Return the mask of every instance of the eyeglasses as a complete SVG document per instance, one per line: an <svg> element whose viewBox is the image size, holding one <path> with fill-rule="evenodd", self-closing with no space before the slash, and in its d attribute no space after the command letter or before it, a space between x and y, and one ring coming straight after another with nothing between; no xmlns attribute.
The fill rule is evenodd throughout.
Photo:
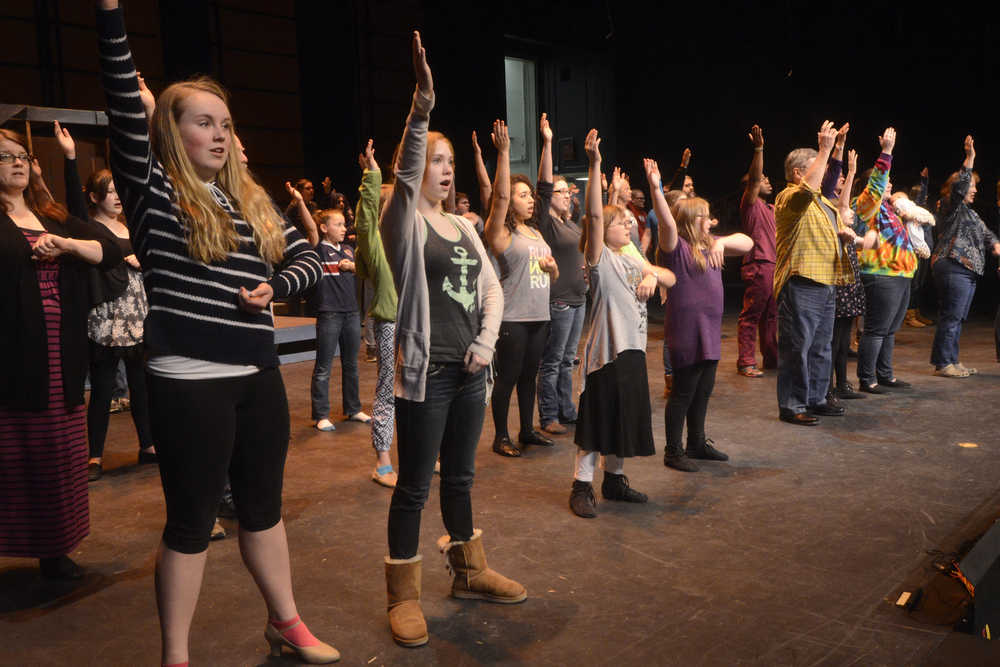
<svg viewBox="0 0 1000 667"><path fill-rule="evenodd" d="M29 164L34 160L34 156L28 153L13 154L8 152L0 152L0 164L13 164L17 159Z"/></svg>
<svg viewBox="0 0 1000 667"><path fill-rule="evenodd" d="M620 225L627 229L638 223L631 219L627 218L614 223L611 225Z"/></svg>
<svg viewBox="0 0 1000 667"><path fill-rule="evenodd" d="M564 189L554 189L553 192L554 195L563 195L568 196L571 194L568 188Z"/></svg>

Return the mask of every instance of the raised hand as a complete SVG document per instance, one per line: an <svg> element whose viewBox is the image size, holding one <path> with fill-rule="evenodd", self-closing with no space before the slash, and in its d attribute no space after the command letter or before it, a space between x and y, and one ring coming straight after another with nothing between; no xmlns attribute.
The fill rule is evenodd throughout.
<svg viewBox="0 0 1000 667"><path fill-rule="evenodd" d="M847 135L850 129L850 125L848 121L837 131L835 143L835 148L842 150L845 146Z"/></svg>
<svg viewBox="0 0 1000 667"><path fill-rule="evenodd" d="M612 171L612 175L610 183L610 191L617 195L622 187L621 178L621 171L619 166L615 166Z"/></svg>
<svg viewBox="0 0 1000 667"><path fill-rule="evenodd" d="M292 186L289 181L286 181L284 185L287 192L291 198L293 202L299 203L303 201L303 197L300 191Z"/></svg>
<svg viewBox="0 0 1000 667"><path fill-rule="evenodd" d="M433 79L431 71L427 61L426 52L422 44L421 37L419 31L414 31L412 43L412 55L413 65L419 91L426 97L433 97Z"/></svg>
<svg viewBox="0 0 1000 667"><path fill-rule="evenodd" d="M472 138L473 150L475 155L481 155L481 148L478 142L477 133L474 129L472 132Z"/></svg>
<svg viewBox="0 0 1000 667"><path fill-rule="evenodd" d="M848 150L848 161L847 159L848 172L856 172L857 166L857 153L854 149ZM845 187L849 187L849 184L845 184Z"/></svg>
<svg viewBox="0 0 1000 667"><path fill-rule="evenodd" d="M601 157L599 147L601 140L596 129L591 129L586 136L585 141L585 151L590 162L601 162ZM607 187L603 183L602 186Z"/></svg>
<svg viewBox="0 0 1000 667"><path fill-rule="evenodd" d="M362 170L378 171L379 167L374 156L373 139L370 138L368 141L364 151L359 154L359 164Z"/></svg>
<svg viewBox="0 0 1000 667"><path fill-rule="evenodd" d="M38 157L32 157L30 167L32 175L42 183L44 183L44 177L43 179L42 171Z"/></svg>
<svg viewBox="0 0 1000 667"><path fill-rule="evenodd" d="M54 135L64 155L68 159L75 159L76 155L75 146L75 142L67 129L61 126L57 119L54 123Z"/></svg>
<svg viewBox="0 0 1000 667"><path fill-rule="evenodd" d="M540 132L544 142L551 143L554 134L547 117L547 113L542 112L540 123Z"/></svg>
<svg viewBox="0 0 1000 667"><path fill-rule="evenodd" d="M691 149L686 147L682 153L681 163L681 167L687 168L691 158L692 154Z"/></svg>
<svg viewBox="0 0 1000 667"><path fill-rule="evenodd" d="M140 72L137 72L137 77L139 85L140 98L144 107L147 119L147 121L151 120L155 109L155 97L151 90L146 85L143 77L142 77Z"/></svg>
<svg viewBox="0 0 1000 667"><path fill-rule="evenodd" d="M608 184L606 175L602 171L600 181L601 179L601 185L602 191L608 191Z"/></svg>
<svg viewBox="0 0 1000 667"><path fill-rule="evenodd" d="M879 143L883 152L891 155L896 141L896 130L892 127L888 127L879 138Z"/></svg>
<svg viewBox="0 0 1000 667"><path fill-rule="evenodd" d="M824 153L828 156L834 145L837 132L832 121L824 121L818 134L818 147L820 153Z"/></svg>
<svg viewBox="0 0 1000 667"><path fill-rule="evenodd" d="M762 129L756 124L752 126L752 128L748 136L754 148L762 150L764 145L764 141Z"/></svg>
<svg viewBox="0 0 1000 667"><path fill-rule="evenodd" d="M498 153L505 153L509 152L510 144L509 130L504 121L499 119L494 121L493 125L493 129L491 133L491 139Z"/></svg>
<svg viewBox="0 0 1000 667"><path fill-rule="evenodd" d="M974 159L976 155L973 138L971 135L967 135L964 141L964 150L966 157Z"/></svg>
<svg viewBox="0 0 1000 667"><path fill-rule="evenodd" d="M661 175L656 161L648 158L643 158L643 165L646 175L651 191L658 189L660 186Z"/></svg>

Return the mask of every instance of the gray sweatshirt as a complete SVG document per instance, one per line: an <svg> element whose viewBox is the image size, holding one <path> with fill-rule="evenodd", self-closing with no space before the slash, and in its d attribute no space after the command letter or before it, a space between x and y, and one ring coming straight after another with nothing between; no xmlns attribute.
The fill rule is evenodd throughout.
<svg viewBox="0 0 1000 667"><path fill-rule="evenodd" d="M425 384L430 355L430 299L424 264L425 222L417 207L426 161L426 149L429 114L434 105L434 98L424 97L417 88L406 123L393 192L382 214L381 235L399 298L395 334L396 360L394 393L396 397L417 402L425 401ZM480 332L468 349L488 362L492 361L503 311L502 289L486 251L470 222L458 216L450 216L473 241L481 259L481 269L477 284L477 295L480 318Z"/></svg>

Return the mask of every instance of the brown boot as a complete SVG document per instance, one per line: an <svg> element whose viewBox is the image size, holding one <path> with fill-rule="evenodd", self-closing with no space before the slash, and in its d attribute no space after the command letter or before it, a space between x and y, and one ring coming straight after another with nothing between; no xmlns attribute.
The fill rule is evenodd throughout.
<svg viewBox="0 0 1000 667"><path fill-rule="evenodd" d="M452 542L447 534L438 540L438 545L448 559L449 568L454 576L452 587L452 597L467 599L480 599L498 603L519 603L527 598L526 589L519 583L501 575L488 567L481 539L481 530L476 529L472 538L466 542L458 541Z"/></svg>
<svg viewBox="0 0 1000 667"><path fill-rule="evenodd" d="M388 605L387 609L391 632L394 640L399 644L406 647L415 647L425 645L428 641L427 627L420 603L421 583L422 557L418 555L412 558L403 560L385 558L385 564Z"/></svg>
<svg viewBox="0 0 1000 667"><path fill-rule="evenodd" d="M918 314L916 309L908 309L904 319L904 323L908 326L916 328L921 328L927 326L918 318Z"/></svg>

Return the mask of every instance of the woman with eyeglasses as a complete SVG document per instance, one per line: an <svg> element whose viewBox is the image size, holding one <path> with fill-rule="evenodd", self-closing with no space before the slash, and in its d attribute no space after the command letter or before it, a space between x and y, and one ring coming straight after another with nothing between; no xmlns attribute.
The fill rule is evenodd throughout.
<svg viewBox="0 0 1000 667"><path fill-rule="evenodd" d="M575 437L577 446L574 479L569 500L570 508L578 517L591 518L596 517L596 503L592 486L598 456L603 457L602 497L607 500L645 504L648 496L631 488L624 471L624 458L636 456L651 456L654 452L645 350L647 342L646 302L660 284L666 288L674 284L671 271L651 266L634 247L629 234L631 223L623 206L602 204L600 187L601 175L600 137L593 128L586 137L585 148L590 163L586 202L587 212L581 243L592 294L592 323L583 356L584 384L579 403L579 414Z"/></svg>
<svg viewBox="0 0 1000 667"><path fill-rule="evenodd" d="M539 123L543 144L537 184L538 206L536 219L543 238L549 246L556 265L563 268L550 286L549 301L550 326L542 356L538 380L538 403L541 429L550 434L562 434L568 432L564 424L575 423L577 415L573 393L573 368L585 318L587 288L583 272L583 255L579 247L582 230L570 217L572 203L569 184L563 176L553 178L552 147L553 131L544 112Z"/></svg>
<svg viewBox="0 0 1000 667"><path fill-rule="evenodd" d="M710 232L713 222L707 201L698 197L678 200L671 210L659 186L660 174L656 161L645 159L644 164L660 226L659 244L664 263L676 276L676 284L671 290L666 303L665 336L670 350L673 380L670 396L665 409L666 434L664 465L685 472L694 472L699 469L692 459L727 461L728 456L714 447L704 433L708 404L714 385L717 366L721 355L721 326L724 296L721 271L725 256L744 255L753 247L753 241L746 234L738 233L716 238ZM688 431L686 448L681 445L685 419Z"/></svg>
<svg viewBox="0 0 1000 667"><path fill-rule="evenodd" d="M25 138L14 132L0 128L0 352L0 499L0 556L39 558L42 574L48 578L79 579L83 570L67 556L89 532L87 481L88 450L85 425L84 386L88 360L87 314L90 307L87 272L93 264L104 270L122 262L122 254L111 236L68 214L66 208L54 202L34 172Z"/></svg>

